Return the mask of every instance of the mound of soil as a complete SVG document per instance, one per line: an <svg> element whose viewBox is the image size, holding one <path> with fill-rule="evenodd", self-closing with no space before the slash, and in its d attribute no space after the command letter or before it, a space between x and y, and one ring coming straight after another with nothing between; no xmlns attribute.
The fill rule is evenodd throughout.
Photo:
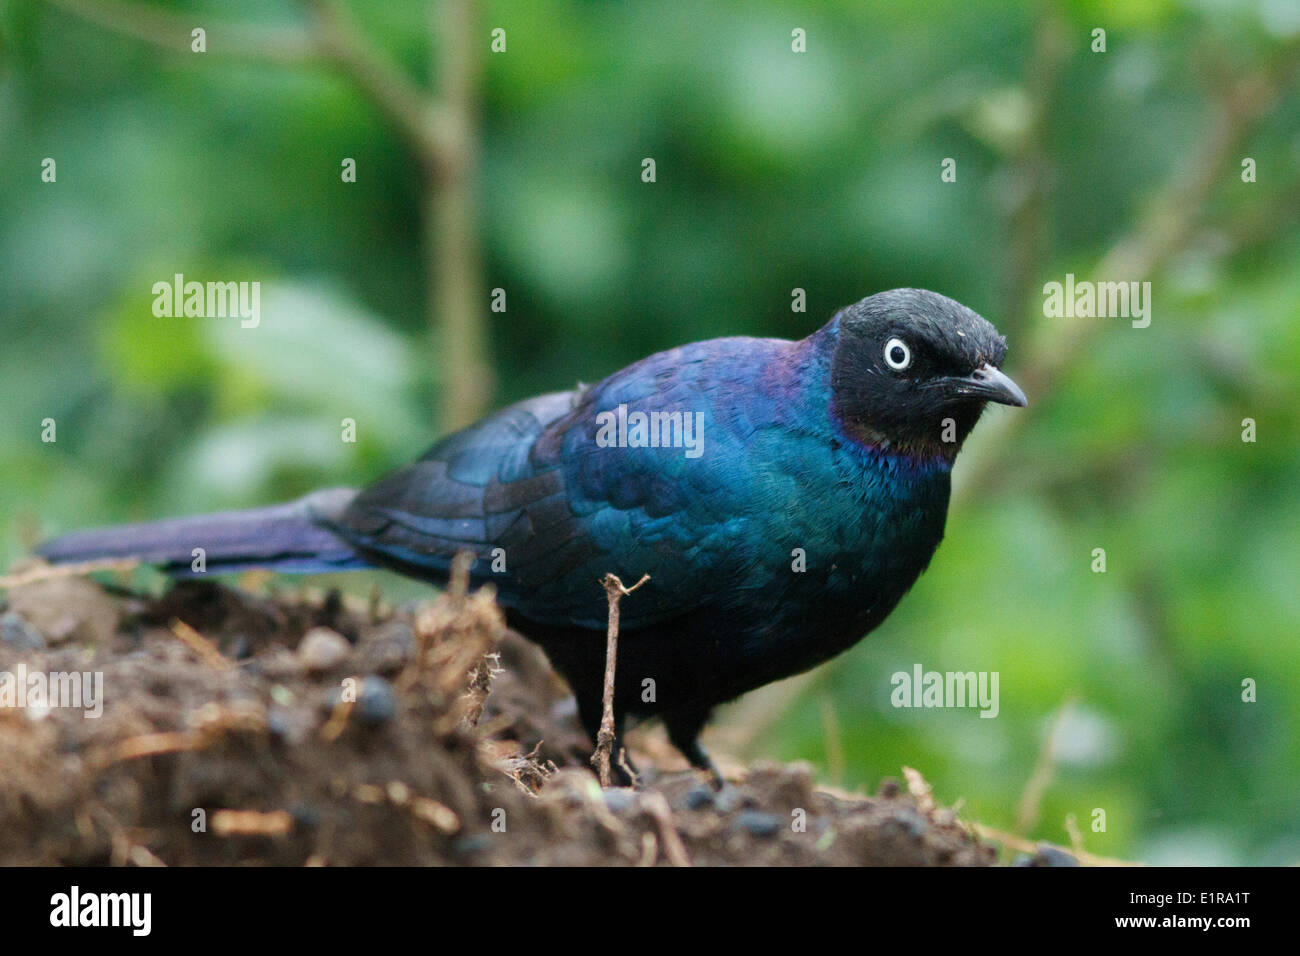
<svg viewBox="0 0 1300 956"><path fill-rule="evenodd" d="M911 793L888 780L874 798L852 798L818 789L807 765L739 767L719 794L690 770L653 769L683 764L639 754L640 789L602 789L586 764L591 745L577 723L572 699L539 650L508 630L490 592L451 591L423 605L391 609L329 593L257 594L208 581L179 582L159 598L128 593L79 577L55 575L9 589L0 623L0 864L260 864L283 865L426 864L710 865L833 864L988 865L997 853L912 781Z"/></svg>

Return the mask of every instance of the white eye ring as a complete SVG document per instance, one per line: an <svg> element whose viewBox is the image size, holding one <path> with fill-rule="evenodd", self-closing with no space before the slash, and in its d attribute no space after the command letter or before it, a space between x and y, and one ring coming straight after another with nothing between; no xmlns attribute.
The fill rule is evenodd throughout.
<svg viewBox="0 0 1300 956"><path fill-rule="evenodd" d="M903 340L897 337L893 337L886 342L884 348L884 358L887 365L892 369L899 371L904 370L910 366L912 359L910 349Z"/></svg>

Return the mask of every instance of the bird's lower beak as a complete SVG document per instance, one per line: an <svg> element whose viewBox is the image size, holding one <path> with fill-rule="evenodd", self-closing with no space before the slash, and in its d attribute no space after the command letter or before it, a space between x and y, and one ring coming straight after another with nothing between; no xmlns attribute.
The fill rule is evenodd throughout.
<svg viewBox="0 0 1300 956"><path fill-rule="evenodd" d="M955 382L961 394L1003 404L1023 407L1027 406L1027 398L1018 385L999 369L986 363L975 370L969 377L958 379Z"/></svg>

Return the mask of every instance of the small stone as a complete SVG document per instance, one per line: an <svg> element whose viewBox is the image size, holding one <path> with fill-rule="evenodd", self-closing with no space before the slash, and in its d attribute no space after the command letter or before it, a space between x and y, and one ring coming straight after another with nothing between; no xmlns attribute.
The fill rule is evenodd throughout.
<svg viewBox="0 0 1300 956"><path fill-rule="evenodd" d="M415 636L409 624L400 620L393 620L383 625L367 640L362 643L359 649L361 670L392 677L405 667L415 648Z"/></svg>
<svg viewBox="0 0 1300 956"><path fill-rule="evenodd" d="M772 838L779 832L784 823L782 818L774 814L752 810L746 810L739 815L736 820L736 826L759 838Z"/></svg>
<svg viewBox="0 0 1300 956"><path fill-rule="evenodd" d="M1037 854L1033 862L1029 865L1052 867L1076 867L1080 866L1078 859L1070 853L1062 848L1045 842L1041 842L1037 844Z"/></svg>
<svg viewBox="0 0 1300 956"><path fill-rule="evenodd" d="M742 791L740 787L727 785L715 795L716 807L720 813L728 814L738 809L752 809L760 803L755 795Z"/></svg>
<svg viewBox="0 0 1300 956"><path fill-rule="evenodd" d="M48 632L51 643L57 645L68 643L77 638L80 627L80 622L76 616L71 614L66 614L55 619L50 623Z"/></svg>
<svg viewBox="0 0 1300 956"><path fill-rule="evenodd" d="M24 618L16 613L10 612L0 616L0 640L13 647L25 650L38 650L46 648L46 642L43 635Z"/></svg>
<svg viewBox="0 0 1300 956"><path fill-rule="evenodd" d="M605 802L609 809L616 814L630 812L638 806L638 797L637 792L629 788L611 788L603 789Z"/></svg>
<svg viewBox="0 0 1300 956"><path fill-rule="evenodd" d="M316 627L308 631L301 640L297 650L299 660L308 671L318 673L329 671L341 665L349 656L351 647L343 636L328 628Z"/></svg>
<svg viewBox="0 0 1300 956"><path fill-rule="evenodd" d="M374 726L381 725L390 721L396 716L398 708L397 697L391 684L383 678L371 675L364 678L361 683L356 700L356 716L362 723Z"/></svg>
<svg viewBox="0 0 1300 956"><path fill-rule="evenodd" d="M285 739L291 736L293 728L292 718L286 710L280 707L274 707L269 710L267 717L267 727L270 734L275 738Z"/></svg>
<svg viewBox="0 0 1300 956"><path fill-rule="evenodd" d="M895 812L892 822L906 831L909 836L915 839L920 839L924 837L929 828L928 822L919 814L909 809L900 809Z"/></svg>
<svg viewBox="0 0 1300 956"><path fill-rule="evenodd" d="M90 646L105 646L113 641L121 616L120 602L105 593L97 583L86 578L67 577L44 580L12 589L7 594L9 609L20 616L43 635L50 647L73 641Z"/></svg>
<svg viewBox="0 0 1300 956"><path fill-rule="evenodd" d="M459 856L472 856L487 852L492 847L492 837L487 834L466 834L458 837L452 841L451 849L453 853Z"/></svg>
<svg viewBox="0 0 1300 956"><path fill-rule="evenodd" d="M688 790L682 798L682 802L686 809L694 811L704 810L713 807L715 803L714 793L711 788L701 785L697 785Z"/></svg>
<svg viewBox="0 0 1300 956"><path fill-rule="evenodd" d="M299 803L292 806L289 811L296 825L306 828L314 828L321 822L322 816L319 810L307 804Z"/></svg>

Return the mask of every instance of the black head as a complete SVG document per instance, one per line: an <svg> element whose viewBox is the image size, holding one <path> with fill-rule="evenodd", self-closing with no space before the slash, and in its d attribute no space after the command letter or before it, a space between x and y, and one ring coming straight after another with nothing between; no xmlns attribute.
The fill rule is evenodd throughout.
<svg viewBox="0 0 1300 956"><path fill-rule="evenodd" d="M867 297L838 313L839 334L831 365L832 409L852 439L876 447L952 459L989 402L1026 406L1025 394L1000 369L1006 353L1006 341L988 321L956 301L928 290L898 289Z"/></svg>

